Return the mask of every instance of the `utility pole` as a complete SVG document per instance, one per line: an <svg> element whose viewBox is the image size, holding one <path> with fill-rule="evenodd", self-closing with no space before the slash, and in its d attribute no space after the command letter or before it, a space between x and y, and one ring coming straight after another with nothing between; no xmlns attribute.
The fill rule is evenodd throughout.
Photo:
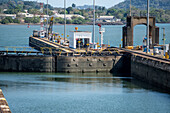
<svg viewBox="0 0 170 113"><path fill-rule="evenodd" d="M166 41L165 36L165 28L161 28L163 29L163 40L162 38L163 42L163 50L165 54L165 39Z"/></svg>
<svg viewBox="0 0 170 113"><path fill-rule="evenodd" d="M131 15L131 0L130 1L130 17Z"/></svg>
<svg viewBox="0 0 170 113"><path fill-rule="evenodd" d="M48 33L48 19L49 21L48 17L49 19L48 14L48 0L47 1L47 19L46 32L46 37L47 39L49 34Z"/></svg>
<svg viewBox="0 0 170 113"><path fill-rule="evenodd" d="M65 44L66 31L66 0L64 0L64 42Z"/></svg>
<svg viewBox="0 0 170 113"><path fill-rule="evenodd" d="M95 48L95 0L93 0L93 48Z"/></svg>
<svg viewBox="0 0 170 113"><path fill-rule="evenodd" d="M147 49L146 53L149 53L149 0L147 0Z"/></svg>
<svg viewBox="0 0 170 113"><path fill-rule="evenodd" d="M165 46L165 28L161 28L163 29L163 43Z"/></svg>

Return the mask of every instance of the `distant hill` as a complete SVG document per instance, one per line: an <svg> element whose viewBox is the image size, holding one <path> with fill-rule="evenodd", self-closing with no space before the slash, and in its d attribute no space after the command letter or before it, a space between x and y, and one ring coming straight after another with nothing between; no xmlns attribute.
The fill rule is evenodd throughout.
<svg viewBox="0 0 170 113"><path fill-rule="evenodd" d="M0 3L7 3L11 1L13 1L17 3L19 1L24 1L22 0L0 0Z"/></svg>
<svg viewBox="0 0 170 113"><path fill-rule="evenodd" d="M17 7L18 5L23 6L24 9L34 9L32 8L36 9L40 9L40 3L35 1L31 1L21 0L0 0L0 8L3 9L12 9ZM53 7L49 4L48 6L49 9L53 9ZM44 4L44 8L46 8L47 6L47 4Z"/></svg>
<svg viewBox="0 0 170 113"><path fill-rule="evenodd" d="M170 0L150 0L150 7L152 7L158 9L170 9ZM135 7L143 10L146 9L147 5L147 0L131 0L132 6L134 6ZM112 8L119 9L128 9L129 8L130 0L125 0L125 1L118 4L112 7Z"/></svg>

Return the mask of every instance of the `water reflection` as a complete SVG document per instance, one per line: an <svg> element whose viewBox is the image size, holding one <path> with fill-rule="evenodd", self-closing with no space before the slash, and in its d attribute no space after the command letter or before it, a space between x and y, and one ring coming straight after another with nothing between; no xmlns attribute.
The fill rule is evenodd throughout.
<svg viewBox="0 0 170 113"><path fill-rule="evenodd" d="M160 92L159 90L152 87L131 77L121 77L114 75L110 73L73 73L69 74L61 73L0 73L0 85L11 109L13 113L24 112L52 112L56 113L66 112L76 113L81 111L85 113L88 112L99 113L110 112L117 113L118 111L123 112L131 113L135 111L135 112L144 113L149 112L160 111L166 112L170 110L169 105L170 107L170 95L165 93Z"/></svg>
<svg viewBox="0 0 170 113"><path fill-rule="evenodd" d="M114 75L110 73L66 73L68 74L62 73L0 73L0 88L5 88L3 89L10 88L17 89L26 87L26 88L34 91L44 89L42 90L51 91L93 91L91 90L100 91L112 91L116 89L122 89L118 92L125 93L132 93L137 91L138 90L146 91L149 90L156 91L164 93L168 93L168 91L166 90L160 89L139 80L137 80L131 77L121 77Z"/></svg>

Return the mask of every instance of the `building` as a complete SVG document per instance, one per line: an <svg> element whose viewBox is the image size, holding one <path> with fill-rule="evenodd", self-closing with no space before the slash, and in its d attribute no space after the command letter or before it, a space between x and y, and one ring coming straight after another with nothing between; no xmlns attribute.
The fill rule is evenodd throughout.
<svg viewBox="0 0 170 113"><path fill-rule="evenodd" d="M66 18L67 20L71 20L73 16L74 17L80 17L84 19L85 19L85 17L80 15L74 14L66 14ZM55 17L59 17L64 18L64 14L59 14L55 13L57 14L53 15Z"/></svg>
<svg viewBox="0 0 170 113"><path fill-rule="evenodd" d="M116 22L121 22L121 19L115 19Z"/></svg>
<svg viewBox="0 0 170 113"><path fill-rule="evenodd" d="M17 15L22 18L28 17L31 18L35 16L33 14L25 13L18 13Z"/></svg>
<svg viewBox="0 0 170 113"><path fill-rule="evenodd" d="M12 17L12 19L15 19L16 18L16 14L0 14L0 19L2 19L6 17Z"/></svg>
<svg viewBox="0 0 170 113"><path fill-rule="evenodd" d="M27 18L40 17L41 15L34 14L26 13L18 13L18 16L22 18L29 17ZM48 15L43 15L44 18L48 18L50 16Z"/></svg>
<svg viewBox="0 0 170 113"><path fill-rule="evenodd" d="M91 41L92 37L92 33L87 31L70 31L69 37L70 35L69 40L69 47L71 48L75 48L73 49L78 48L87 48L89 44L90 44L92 40Z"/></svg>
<svg viewBox="0 0 170 113"><path fill-rule="evenodd" d="M115 22L115 17L113 16L100 16L99 19L98 17L96 21L101 22Z"/></svg>

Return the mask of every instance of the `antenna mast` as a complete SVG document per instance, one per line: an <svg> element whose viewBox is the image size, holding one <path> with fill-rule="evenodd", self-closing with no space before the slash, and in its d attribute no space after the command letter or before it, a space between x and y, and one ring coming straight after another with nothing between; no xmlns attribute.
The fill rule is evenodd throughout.
<svg viewBox="0 0 170 113"><path fill-rule="evenodd" d="M93 0L93 48L95 48L95 0Z"/></svg>
<svg viewBox="0 0 170 113"><path fill-rule="evenodd" d="M130 17L131 15L131 0L130 1Z"/></svg>
<svg viewBox="0 0 170 113"><path fill-rule="evenodd" d="M64 0L64 41L65 43L66 31L66 0Z"/></svg>
<svg viewBox="0 0 170 113"><path fill-rule="evenodd" d="M39 30L43 31L43 25L44 27L43 22L43 3L40 3L40 7L41 17L40 15L41 19L40 21L41 25L41 29Z"/></svg>

